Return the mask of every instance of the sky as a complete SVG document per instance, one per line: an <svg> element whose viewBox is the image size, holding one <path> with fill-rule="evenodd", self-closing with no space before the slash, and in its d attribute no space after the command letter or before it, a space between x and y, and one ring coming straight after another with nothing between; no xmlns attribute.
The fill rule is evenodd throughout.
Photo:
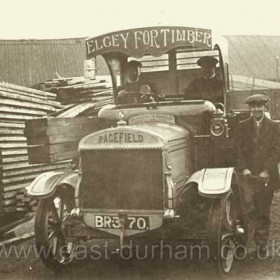
<svg viewBox="0 0 280 280"><path fill-rule="evenodd" d="M0 28L0 39L51 39L85 37L91 37L119 30L141 27L154 26L186 26L211 29L221 35L280 35L280 0L181 0L141 0L137 1L129 0L17 0L0 0L1 7Z"/></svg>

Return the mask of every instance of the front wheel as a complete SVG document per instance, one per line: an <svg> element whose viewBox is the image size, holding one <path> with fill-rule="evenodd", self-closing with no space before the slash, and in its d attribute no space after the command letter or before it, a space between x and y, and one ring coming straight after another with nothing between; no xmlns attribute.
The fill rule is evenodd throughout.
<svg viewBox="0 0 280 280"><path fill-rule="evenodd" d="M73 261L75 252L75 244L72 242L67 240L64 230L64 222L67 216L74 207L74 193L65 186L56 191L54 195L49 198L40 200L35 219L35 235L36 247L40 257L44 264L49 268L55 271L59 271L64 268Z"/></svg>
<svg viewBox="0 0 280 280"><path fill-rule="evenodd" d="M209 216L207 223L207 232L210 249L210 256L216 271L221 277L226 277L231 271L234 263L236 248L236 243L235 232L236 222L238 218L238 214L235 195L231 190L228 194L221 198L213 201Z"/></svg>

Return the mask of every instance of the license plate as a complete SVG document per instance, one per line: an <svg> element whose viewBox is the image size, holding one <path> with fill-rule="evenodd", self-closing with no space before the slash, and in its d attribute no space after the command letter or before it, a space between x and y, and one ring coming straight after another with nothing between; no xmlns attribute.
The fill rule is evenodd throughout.
<svg viewBox="0 0 280 280"><path fill-rule="evenodd" d="M102 215L96 215L95 218L95 226L96 228L117 229L121 228L120 219L118 216ZM149 219L148 217L134 216L128 216L126 219L124 227L125 229L144 230L148 230L149 228Z"/></svg>

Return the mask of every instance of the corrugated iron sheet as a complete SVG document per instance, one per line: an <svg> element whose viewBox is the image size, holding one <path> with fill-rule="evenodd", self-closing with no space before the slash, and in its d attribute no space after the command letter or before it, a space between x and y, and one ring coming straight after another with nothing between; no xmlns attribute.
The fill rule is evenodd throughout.
<svg viewBox="0 0 280 280"><path fill-rule="evenodd" d="M84 38L71 38L69 39L41 40L0 40L0 81L29 87L48 80L57 78L56 72L63 77L75 77L84 76L84 61L86 58L86 51ZM279 61L278 77L280 82L280 36L242 35L227 35L224 37L228 40L229 46L229 53L230 73L234 75L246 76L252 78L258 79L277 80L277 62L276 57L279 56ZM101 57L97 57L97 74L108 74L107 66ZM235 84L234 89L239 86Z"/></svg>
<svg viewBox="0 0 280 280"><path fill-rule="evenodd" d="M259 79L238 75L230 75L230 91L244 91L253 90L251 91L260 90L276 89L280 89L280 83L272 81Z"/></svg>
<svg viewBox="0 0 280 280"><path fill-rule="evenodd" d="M57 78L55 74L56 72L63 77L84 76L84 61L86 58L86 52L84 38L76 38L74 39L44 40L0 40L0 81L3 81L15 84L29 87L47 80Z"/></svg>
<svg viewBox="0 0 280 280"><path fill-rule="evenodd" d="M235 75L240 75L249 77L276 81L277 77L277 62L276 57L279 56L279 70L278 77L280 81L280 36L273 36L251 35L231 35L229 36L223 36L228 40L229 50L229 58L230 72Z"/></svg>

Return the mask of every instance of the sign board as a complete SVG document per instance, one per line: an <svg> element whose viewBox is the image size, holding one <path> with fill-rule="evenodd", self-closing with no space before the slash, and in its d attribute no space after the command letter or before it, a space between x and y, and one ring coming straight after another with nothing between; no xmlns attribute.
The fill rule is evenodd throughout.
<svg viewBox="0 0 280 280"><path fill-rule="evenodd" d="M96 62L94 58L92 59L84 60L84 75L86 79L95 79L96 75Z"/></svg>
<svg viewBox="0 0 280 280"><path fill-rule="evenodd" d="M116 127L118 128L112 128L96 132L82 139L79 145L80 150L106 149L115 148L126 148L130 147L139 148L144 148L148 147L152 148L161 148L163 145L162 139L159 137L152 134L148 132L139 131L138 129L133 129L129 127L122 128Z"/></svg>
<svg viewBox="0 0 280 280"><path fill-rule="evenodd" d="M150 27L148 28L143 28L126 30L107 34L100 36L86 39L86 43L87 57L90 58L93 56L99 55L110 52L120 52L136 58L143 57L147 51L153 56L157 57L162 55L173 48L182 47L189 47L203 49L212 49L212 35L211 30L186 27Z"/></svg>

